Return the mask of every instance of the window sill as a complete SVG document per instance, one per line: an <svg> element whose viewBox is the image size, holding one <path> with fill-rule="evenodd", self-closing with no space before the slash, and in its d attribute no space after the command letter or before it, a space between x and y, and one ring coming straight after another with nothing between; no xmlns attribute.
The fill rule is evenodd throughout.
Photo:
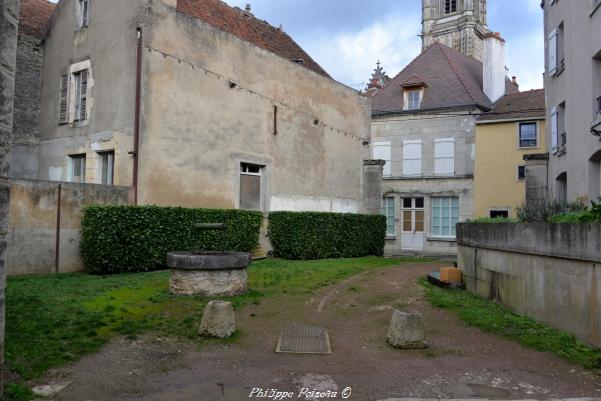
<svg viewBox="0 0 601 401"><path fill-rule="evenodd" d="M427 237L427 241L434 242L443 242L456 243L456 237Z"/></svg>
<svg viewBox="0 0 601 401"><path fill-rule="evenodd" d="M386 236L385 239L387 241L396 241L397 239L397 237L395 236Z"/></svg>

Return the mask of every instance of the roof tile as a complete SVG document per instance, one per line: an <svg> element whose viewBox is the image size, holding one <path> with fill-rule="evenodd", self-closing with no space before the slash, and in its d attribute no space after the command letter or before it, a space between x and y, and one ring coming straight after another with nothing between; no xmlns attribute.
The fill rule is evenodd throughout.
<svg viewBox="0 0 601 401"><path fill-rule="evenodd" d="M55 8L55 4L49 2L45 0L21 0L19 20L19 32L24 35L34 37L41 40L44 36L45 28Z"/></svg>

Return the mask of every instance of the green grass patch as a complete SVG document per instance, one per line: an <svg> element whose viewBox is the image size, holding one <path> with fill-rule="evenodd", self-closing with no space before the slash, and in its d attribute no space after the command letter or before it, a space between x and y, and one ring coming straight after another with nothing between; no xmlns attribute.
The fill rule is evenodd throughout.
<svg viewBox="0 0 601 401"><path fill-rule="evenodd" d="M512 340L539 351L550 352L586 368L597 370L601 369L601 349L591 347L577 339L572 335L545 325L530 318L515 314L507 308L497 303L473 295L465 291L457 291L442 289L432 285L424 277L418 281L424 288L426 297L431 304L437 307L452 310L466 323L484 330Z"/></svg>
<svg viewBox="0 0 601 401"><path fill-rule="evenodd" d="M84 274L68 274L16 277L8 279L6 293L6 333L5 352L10 368L24 380L37 378L49 369L78 359L83 355L96 351L115 335L123 335L133 339L141 333L151 331L158 334L193 339L197 339L197 329L207 300L199 297L173 297L168 292L169 271L161 271L107 276L96 276ZM249 293L243 296L225 298L239 308L250 303L259 304L262 297L272 297L309 294L320 288L335 284L349 277L367 270L409 262L416 259L388 259L377 257L310 261L289 261L277 259L270 259L254 262L249 270Z"/></svg>
<svg viewBox="0 0 601 401"><path fill-rule="evenodd" d="M4 399L7 401L29 401L34 399L35 395L29 387L19 383L11 383L7 384L4 392Z"/></svg>

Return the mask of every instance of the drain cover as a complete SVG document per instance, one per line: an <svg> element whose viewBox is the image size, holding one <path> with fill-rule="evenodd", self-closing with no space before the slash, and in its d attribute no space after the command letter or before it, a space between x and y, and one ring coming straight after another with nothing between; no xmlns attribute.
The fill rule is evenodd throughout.
<svg viewBox="0 0 601 401"><path fill-rule="evenodd" d="M317 354L331 354L331 347L328 334L325 329L317 327L295 326L287 326L280 335L276 350L277 353Z"/></svg>

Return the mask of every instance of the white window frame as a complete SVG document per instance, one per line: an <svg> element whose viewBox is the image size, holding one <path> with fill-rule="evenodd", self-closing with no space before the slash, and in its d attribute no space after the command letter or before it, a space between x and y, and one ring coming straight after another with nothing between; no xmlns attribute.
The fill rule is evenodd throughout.
<svg viewBox="0 0 601 401"><path fill-rule="evenodd" d="M68 74L61 75L61 87L65 76L68 75L67 96L66 98L68 115L66 121L61 119L59 106L59 124L84 124L90 120L91 108L93 103L91 97L91 89L94 85L92 77L91 60L84 60L84 61L70 65ZM86 71L87 77L85 88L81 84L81 78ZM85 115L82 116L82 99L85 98ZM60 100L63 101L62 87L61 92ZM81 91L85 89L85 94Z"/></svg>
<svg viewBox="0 0 601 401"><path fill-rule="evenodd" d="M441 138L435 140L434 159L434 176L455 176L455 138ZM445 146L450 146L451 152L443 152ZM450 168L444 168L446 164Z"/></svg>
<svg viewBox="0 0 601 401"><path fill-rule="evenodd" d="M431 197L431 217L430 232L432 237L436 238L454 240L456 239L456 231L454 235L451 233L456 230L456 225L453 231L453 219L454 221L453 212L454 207L452 202L457 199L457 222L454 224L460 223L460 201L458 197ZM434 214L435 205L437 200L441 200L440 207L437 209L440 209L440 234L434 233ZM452 234L446 235L442 234L444 225L444 215L443 211L445 208L442 203L443 199L449 200L447 223L448 223L449 233Z"/></svg>
<svg viewBox="0 0 601 401"><path fill-rule="evenodd" d="M87 156L84 152L79 154L72 154L68 155L67 174L68 182L81 183L85 183L86 181ZM74 173L74 159L80 159L84 161L80 165L80 172L81 180L76 180Z"/></svg>
<svg viewBox="0 0 601 401"><path fill-rule="evenodd" d="M396 202L395 197L384 197L382 201L381 214L386 216L386 222L387 228L386 237L396 237ZM389 230L392 225L392 232ZM392 214L388 214L391 212L392 210Z"/></svg>
<svg viewBox="0 0 601 401"><path fill-rule="evenodd" d="M90 9L90 0L77 0L77 10L76 8L77 16L77 30L83 29L87 27L89 23Z"/></svg>
<svg viewBox="0 0 601 401"><path fill-rule="evenodd" d="M259 190L259 211L266 212L266 176L265 171L266 167L265 165L252 162L241 161L239 162L238 181L238 208L241 209L242 207L241 196L241 178L243 175L260 177ZM251 171L251 166L253 170L258 169L258 171Z"/></svg>
<svg viewBox="0 0 601 401"><path fill-rule="evenodd" d="M391 177L392 173L391 164L392 155L391 142L389 141L379 141L373 143L372 154L373 160L384 160L385 164L383 170L383 177Z"/></svg>
<svg viewBox="0 0 601 401"><path fill-rule="evenodd" d="M406 92L406 101L405 106L406 104L405 110L419 110L421 106L422 94L422 90L420 89L408 89L404 92ZM414 99L416 95L417 99ZM412 96L414 96L413 100Z"/></svg>
<svg viewBox="0 0 601 401"><path fill-rule="evenodd" d="M421 140L407 140L403 142L403 176L411 177L418 176L422 176L422 153L423 149ZM417 148L416 152L413 150Z"/></svg>
<svg viewBox="0 0 601 401"><path fill-rule="evenodd" d="M106 150L97 152L98 158L98 183L102 185L114 185L114 166L115 154L114 150ZM107 158L106 163L108 163L107 168L107 178L106 182L103 182L103 169L105 161L105 157Z"/></svg>

